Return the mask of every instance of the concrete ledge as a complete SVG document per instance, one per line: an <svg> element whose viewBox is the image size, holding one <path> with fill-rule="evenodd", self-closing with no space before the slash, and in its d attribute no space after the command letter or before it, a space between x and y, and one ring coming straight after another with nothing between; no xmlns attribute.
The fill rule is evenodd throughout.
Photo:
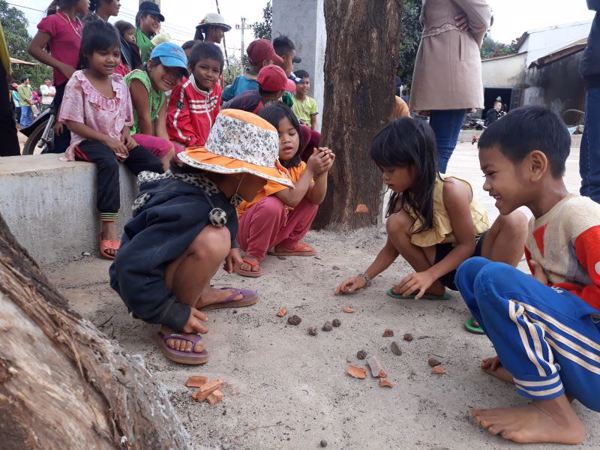
<svg viewBox="0 0 600 450"><path fill-rule="evenodd" d="M96 206L96 173L95 166L89 163L60 161L60 155L48 155L5 157L0 159L0 211L12 232L19 241L40 264L48 264L73 260L84 252L97 253L99 228L99 218ZM121 184L121 193L120 228L131 216L131 206L137 192L135 177L121 164L120 176Z"/></svg>

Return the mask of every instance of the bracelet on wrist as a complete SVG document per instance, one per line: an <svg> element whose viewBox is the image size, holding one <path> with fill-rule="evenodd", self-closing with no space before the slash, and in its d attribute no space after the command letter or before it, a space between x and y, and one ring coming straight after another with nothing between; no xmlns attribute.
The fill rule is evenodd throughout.
<svg viewBox="0 0 600 450"><path fill-rule="evenodd" d="M365 286L368 287L372 284L372 279L368 276L366 272L363 273L358 276L363 278L365 282Z"/></svg>

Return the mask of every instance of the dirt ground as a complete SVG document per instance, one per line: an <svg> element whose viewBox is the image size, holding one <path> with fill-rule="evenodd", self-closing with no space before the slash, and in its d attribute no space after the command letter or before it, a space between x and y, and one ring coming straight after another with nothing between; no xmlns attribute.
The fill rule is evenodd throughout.
<svg viewBox="0 0 600 450"><path fill-rule="evenodd" d="M82 257L46 271L75 309L133 354L141 355L150 371L164 384L181 419L193 439L193 448L254 449L295 449L318 448L324 439L330 448L373 449L393 448L428 449L499 449L519 447L484 433L472 424L468 415L471 408L526 404L510 386L483 374L479 368L480 358L494 354L487 338L467 333L461 325L469 315L458 292L445 302L392 300L384 292L410 269L401 258L373 283L372 287L353 296L337 297L332 292L342 278L364 270L385 241L383 230L367 229L342 235L329 232L311 232L306 239L320 251L317 257L280 259L269 256L262 269L267 274L258 280L219 273L215 285L252 288L260 292L260 303L250 308L209 312L210 332L204 338L211 359L204 367L192 368L169 363L155 346L156 327L133 319L107 282L108 262L92 257ZM215 406L194 402L184 382L191 374L203 374L226 381L224 402ZM355 357L359 349L378 356L395 386L391 389L380 388L372 377L360 381L344 374L349 363L365 365ZM450 170L472 179L478 192L481 179L476 169L476 152L466 143L459 150ZM600 438L598 416L576 403L576 407L590 432L586 443L576 448L596 448ZM303 319L299 326L291 326L275 313L283 306ZM432 375L427 360L431 357L441 360L447 375ZM328 333L319 330L325 321L341 319L341 326ZM576 160L569 161L569 183L578 184L573 170ZM398 343L403 353L398 357L390 351L392 340ZM318 336L308 336L307 327L319 327ZM393 329L395 337L381 337L385 329ZM401 337L410 332L415 340L406 343ZM355 314L341 312L344 306L353 306ZM547 445L526 447L536 449L555 448Z"/></svg>

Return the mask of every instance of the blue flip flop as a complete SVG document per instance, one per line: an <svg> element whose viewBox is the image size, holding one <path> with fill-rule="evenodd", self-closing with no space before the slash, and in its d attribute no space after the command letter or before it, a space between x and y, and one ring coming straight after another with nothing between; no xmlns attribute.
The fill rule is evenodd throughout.
<svg viewBox="0 0 600 450"><path fill-rule="evenodd" d="M193 350L189 352L181 351L171 348L167 345L167 341L170 339L184 340L192 343L192 350L202 339L201 335L196 334L174 333L163 333L159 331L158 333L159 341L159 347L167 359L181 364L192 365L198 365L205 364L208 360L208 352L204 349L200 352L194 352Z"/></svg>
<svg viewBox="0 0 600 450"><path fill-rule="evenodd" d="M446 291L441 295L434 295L426 294L421 297L420 300L424 300L441 301L450 300L451 298L450 294ZM385 292L388 296L395 299L406 300L408 299L413 300L415 299L415 294L407 295L397 294L392 291L392 288Z"/></svg>

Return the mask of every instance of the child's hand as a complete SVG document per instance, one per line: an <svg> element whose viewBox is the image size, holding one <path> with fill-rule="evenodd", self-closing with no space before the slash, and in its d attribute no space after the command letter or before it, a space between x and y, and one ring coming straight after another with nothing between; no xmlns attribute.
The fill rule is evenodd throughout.
<svg viewBox="0 0 600 450"><path fill-rule="evenodd" d="M126 135L125 133L121 135L121 140L126 147L127 147L128 151L132 150L139 145L137 143L128 133Z"/></svg>
<svg viewBox="0 0 600 450"><path fill-rule="evenodd" d="M192 307L190 315L187 322L183 328L183 332L188 333L200 333L204 334L208 332L208 329L201 323L208 321L207 315L197 309Z"/></svg>
<svg viewBox="0 0 600 450"><path fill-rule="evenodd" d="M104 140L103 143L111 149L116 155L120 160L126 159L128 155L128 151L127 147L124 143L117 139L112 138L107 136Z"/></svg>
<svg viewBox="0 0 600 450"><path fill-rule="evenodd" d="M399 282L400 283L393 287L393 292L405 296L415 293L415 299L420 299L436 280L427 270L409 275Z"/></svg>
<svg viewBox="0 0 600 450"><path fill-rule="evenodd" d="M54 134L58 136L59 135L60 135L63 133L65 124L61 121L57 121L53 127Z"/></svg>
<svg viewBox="0 0 600 450"><path fill-rule="evenodd" d="M345 280L336 288L335 293L337 295L342 295L351 294L358 290L366 287L366 279L362 276L355 276Z"/></svg>
<svg viewBox="0 0 600 450"><path fill-rule="evenodd" d="M322 151L322 149L317 149L315 148L312 155L308 158L307 165L315 176L318 176L326 172L330 166L331 152L328 148L326 151Z"/></svg>
<svg viewBox="0 0 600 450"><path fill-rule="evenodd" d="M549 280L544 270L540 264L534 260L532 260L534 259L530 260L530 264L533 270L533 274L532 274L535 279L544 285L548 285Z"/></svg>
<svg viewBox="0 0 600 450"><path fill-rule="evenodd" d="M229 275L240 266L243 262L240 252L238 248L232 248L229 253L225 260L224 269Z"/></svg>

